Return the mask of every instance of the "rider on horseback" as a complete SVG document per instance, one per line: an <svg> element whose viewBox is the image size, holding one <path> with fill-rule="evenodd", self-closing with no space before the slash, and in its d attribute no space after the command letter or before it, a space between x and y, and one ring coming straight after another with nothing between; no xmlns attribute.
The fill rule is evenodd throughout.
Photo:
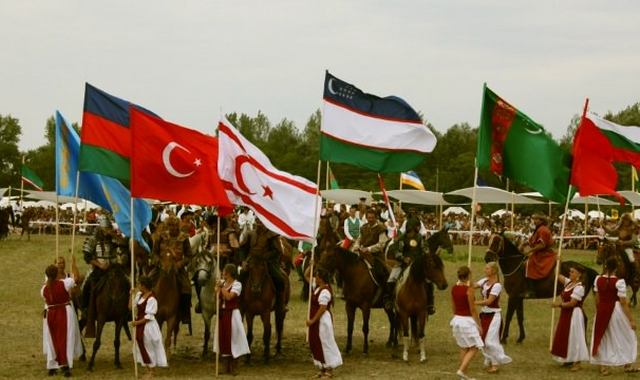
<svg viewBox="0 0 640 380"><path fill-rule="evenodd" d="M152 257L151 261L154 265L148 276L151 278L155 286L159 277L160 272L159 268L161 255L173 255L176 265L176 274L181 293L179 311L180 319L183 324L190 324L191 292L191 282L187 272L187 267L192 259L191 247L189 241L189 235L180 231L180 223L178 217L170 216L165 222L168 229L162 232L158 237L156 242L153 247Z"/></svg>
<svg viewBox="0 0 640 380"><path fill-rule="evenodd" d="M385 245L388 239L386 226L378 221L375 209L371 208L366 211L366 217L367 223L362 226L360 230L360 234L357 239L354 245L353 252L357 254L371 266L374 278L379 286L380 291L384 292L384 286L382 285L388 278L388 271L383 260L384 250ZM378 299L379 295L375 295L374 300Z"/></svg>
<svg viewBox="0 0 640 380"><path fill-rule="evenodd" d="M106 275L110 262L114 262L117 256L117 251L118 245L114 238L116 234L108 217L105 216L100 219L98 228L96 228L94 234L86 238L83 244L83 256L86 263L91 265L91 269L89 274L85 279L82 290L82 317L87 319L87 329L85 335L87 337L95 337L95 297L98 283Z"/></svg>
<svg viewBox="0 0 640 380"><path fill-rule="evenodd" d="M385 309L390 310L394 309L395 297L395 286L397 281L404 270L418 257L429 253L427 241L419 232L421 228L420 220L417 216L411 215L406 224L406 232L400 235L394 243L389 248L391 254L395 253L395 257L397 261L389 276L387 283L387 294L385 295L384 304ZM426 282L427 298L427 311L429 315L435 314L433 282Z"/></svg>
<svg viewBox="0 0 640 380"><path fill-rule="evenodd" d="M279 235L267 228L260 219L256 219L255 224L255 229L249 232L249 257L262 256L266 254L267 266L268 271L276 289L276 293L281 294L285 289L285 281L280 263L280 259L283 248L279 240Z"/></svg>
<svg viewBox="0 0 640 380"><path fill-rule="evenodd" d="M554 267L556 259L556 253L553 248L554 240L552 234L547 226L549 219L546 215L539 213L535 213L530 217L535 225L535 231L531 237L520 245L519 250L529 257L527 261L526 270L526 291L525 298L535 298L536 294L534 281L546 278Z"/></svg>
<svg viewBox="0 0 640 380"><path fill-rule="evenodd" d="M630 264L633 273L631 277L635 283L640 282L640 263L635 259L634 248L637 248L638 240L638 228L634 219L631 213L625 213L620 217L620 221L619 225L612 229L610 229L606 226L601 224L601 227L609 234L617 235L618 239L617 243L620 249L625 252Z"/></svg>

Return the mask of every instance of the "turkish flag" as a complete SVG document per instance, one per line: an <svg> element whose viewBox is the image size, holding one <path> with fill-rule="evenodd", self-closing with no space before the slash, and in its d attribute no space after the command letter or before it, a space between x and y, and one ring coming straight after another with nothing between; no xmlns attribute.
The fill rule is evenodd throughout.
<svg viewBox="0 0 640 380"><path fill-rule="evenodd" d="M213 205L218 206L220 215L225 215L232 211L233 207L229 201L217 172L218 146L217 139L194 130L182 127L144 113L130 107L130 115L132 135L131 174L131 196L148 198L186 204Z"/></svg>
<svg viewBox="0 0 640 380"><path fill-rule="evenodd" d="M243 205L251 208L268 229L292 239L310 241L314 240L316 230L315 221L319 214L321 204L317 185L307 179L279 170L273 166L266 155L242 136L231 124L228 120L222 118L219 124L219 144L218 171L229 198L234 204Z"/></svg>

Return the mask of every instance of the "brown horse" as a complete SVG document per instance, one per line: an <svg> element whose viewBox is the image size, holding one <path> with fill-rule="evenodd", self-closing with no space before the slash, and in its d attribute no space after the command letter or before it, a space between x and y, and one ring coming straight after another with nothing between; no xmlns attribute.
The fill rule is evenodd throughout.
<svg viewBox="0 0 640 380"><path fill-rule="evenodd" d="M448 285L444 271L444 266L441 258L436 254L438 246L431 242L432 248L428 254L421 255L410 264L398 282L396 289L396 308L397 316L403 331L403 360L408 362L408 349L410 344L409 329L409 320L411 320L413 339L419 342L420 356L420 362L426 361L426 354L424 342L424 334L427 317L427 281L433 282L439 290L445 290ZM444 247L448 249L453 247L447 231L442 230L431 236L428 241L437 242L442 238Z"/></svg>
<svg viewBox="0 0 640 380"><path fill-rule="evenodd" d="M21 217L20 220L21 232L20 239L21 241L23 236L26 232L27 237L27 241L30 241L30 233L31 231L30 226L30 222L33 217L34 217L35 213L35 209L31 208L26 208L23 212Z"/></svg>
<svg viewBox="0 0 640 380"><path fill-rule="evenodd" d="M501 341L506 344L509 333L509 328L514 312L516 312L519 329L519 337L516 343L520 343L525 339L524 322L524 295L526 288L525 270L527 257L521 252L511 240L503 236L503 233L493 233L490 237L487 251L485 255L485 262L497 261L504 276L504 287L508 297L508 306ZM561 263L560 272L568 278L570 268L576 266L584 269L581 281L585 289L585 297L589 294L597 275L596 271L577 262L569 261ZM538 299L553 298L554 283L555 277L553 272L544 279L533 282L535 290ZM560 294L564 287L558 285L556 295Z"/></svg>
<svg viewBox="0 0 640 380"><path fill-rule="evenodd" d="M158 278L153 290L158 303L158 309L155 317L161 329L164 323L167 323L164 346L167 356L169 360L173 348L174 351L179 329L179 305L181 293L177 275L177 268L175 258L172 254L160 255L158 266ZM174 334L174 346L171 345L171 338Z"/></svg>
<svg viewBox="0 0 640 380"><path fill-rule="evenodd" d="M120 332L123 327L128 338L131 340L131 335L127 325L128 307L130 283L126 276L126 269L120 263L115 263L110 265L106 275L102 279L97 286L96 301L96 337L94 342L92 355L88 364L87 370L92 372L95 361L95 357L101 345L101 336L105 322L115 322L115 336L114 340L115 356L115 367L122 369L119 356L120 338Z"/></svg>
<svg viewBox="0 0 640 380"><path fill-rule="evenodd" d="M252 255L248 271L248 275L242 280L243 289L241 296L241 308L247 323L247 339L250 347L253 340L253 321L255 316L259 315L263 324L263 342L264 346L263 357L266 364L270 359L271 317L271 311L275 311L275 317L277 341L275 346L277 354L282 354L281 342L284 324L290 292L290 285L287 273L283 271L283 277L285 281L285 290L277 295L275 286L268 272L266 258L261 255ZM247 361L250 361L251 355L247 355Z"/></svg>
<svg viewBox="0 0 640 380"><path fill-rule="evenodd" d="M626 254L616 242L615 240L608 240L603 238L599 239L596 263L603 266L609 257L616 257L619 264L616 271L616 277L624 279L627 285L631 286L632 291L632 295L629 302L635 307L637 303L637 292L639 287L637 282L633 280L634 274L632 269L632 264L629 260ZM634 255L636 255L636 260L638 260L636 251L634 249Z"/></svg>

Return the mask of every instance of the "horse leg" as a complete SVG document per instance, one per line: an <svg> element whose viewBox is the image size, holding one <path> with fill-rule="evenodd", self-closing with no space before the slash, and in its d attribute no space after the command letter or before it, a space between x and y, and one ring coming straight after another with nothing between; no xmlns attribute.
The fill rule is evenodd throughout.
<svg viewBox="0 0 640 380"><path fill-rule="evenodd" d="M503 333L502 334L501 343L505 345L507 344L507 339L509 335L509 329L512 318L514 313L516 309L515 302L516 304L516 296L509 296L508 301L507 312L505 317Z"/></svg>
<svg viewBox="0 0 640 380"><path fill-rule="evenodd" d="M208 345L210 337L210 327L211 321L210 316L206 315L205 316L205 311L203 309L203 318L205 326L204 331L204 341L202 354L202 358L203 360L207 357L208 353Z"/></svg>
<svg viewBox="0 0 640 380"><path fill-rule="evenodd" d="M389 337L385 347L397 347L398 343L397 338L397 325L396 314L393 309L385 310L390 324Z"/></svg>
<svg viewBox="0 0 640 380"><path fill-rule="evenodd" d="M348 302L345 305L347 317L347 344L345 350L347 354L351 353L352 347L352 340L354 327L355 313L355 306Z"/></svg>
<svg viewBox="0 0 640 380"><path fill-rule="evenodd" d="M248 346L251 347L253 339L253 328L254 314L250 313L246 313L245 316L246 321L247 325L247 336ZM250 353L246 355L246 364L250 364L251 355L253 355Z"/></svg>
<svg viewBox="0 0 640 380"><path fill-rule="evenodd" d="M520 297L516 297L518 301L516 307L517 318L519 329L519 337L517 341L517 343L523 343L521 342L525 339L524 320L524 299Z"/></svg>
<svg viewBox="0 0 640 380"><path fill-rule="evenodd" d="M123 326L126 322L127 321L123 319L119 319L121 320L115 322L116 326L115 328L114 347L115 355L115 359L114 363L117 369L123 369L122 365L121 365L119 353L120 343L120 333Z"/></svg>
<svg viewBox="0 0 640 380"><path fill-rule="evenodd" d="M275 313L275 323L277 340L276 347L276 355L282 354L281 344L281 340L283 331L284 322L286 314L286 310L284 304L277 306Z"/></svg>
<svg viewBox="0 0 640 380"><path fill-rule="evenodd" d="M93 346L93 351L87 367L87 371L92 372L95 362L95 357L100 347L101 343L101 335L105 322L102 317L99 317L97 322L96 335Z"/></svg>
<svg viewBox="0 0 640 380"><path fill-rule="evenodd" d="M408 354L410 344L409 327L409 317L405 313L399 312L399 318L403 333L403 356L402 354L403 361L408 362Z"/></svg>
<svg viewBox="0 0 640 380"><path fill-rule="evenodd" d="M363 355L368 355L369 341L368 343L369 325L370 312L370 308L368 305L361 308L362 312L363 320L363 325L362 330L364 338Z"/></svg>
<svg viewBox="0 0 640 380"><path fill-rule="evenodd" d="M271 330L270 311L266 310L268 311L263 312L261 317L263 325L263 345L264 343L263 357L265 364L268 364L270 359L270 344Z"/></svg>
<svg viewBox="0 0 640 380"><path fill-rule="evenodd" d="M418 336L417 334L419 344L420 354L420 362L426 362L427 358L425 346L425 334L426 314L421 312L418 318L418 327L417 325Z"/></svg>

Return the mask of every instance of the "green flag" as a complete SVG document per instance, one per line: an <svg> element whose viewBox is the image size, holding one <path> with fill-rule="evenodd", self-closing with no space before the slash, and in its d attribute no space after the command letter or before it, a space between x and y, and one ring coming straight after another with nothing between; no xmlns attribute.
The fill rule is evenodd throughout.
<svg viewBox="0 0 640 380"><path fill-rule="evenodd" d="M37 175L24 165L22 165L22 176L21 178L22 182L26 183L32 186L38 190L41 191L43 190L43 183L42 181Z"/></svg>
<svg viewBox="0 0 640 380"><path fill-rule="evenodd" d="M330 168L331 167L328 167L329 181L330 190L331 189L340 189L340 187L333 173Z"/></svg>
<svg viewBox="0 0 640 380"><path fill-rule="evenodd" d="M561 203L565 203L570 182L571 160L571 154L561 148L547 133L543 127L490 90L485 84L478 137L477 164L478 168L488 170L534 189L550 200Z"/></svg>

